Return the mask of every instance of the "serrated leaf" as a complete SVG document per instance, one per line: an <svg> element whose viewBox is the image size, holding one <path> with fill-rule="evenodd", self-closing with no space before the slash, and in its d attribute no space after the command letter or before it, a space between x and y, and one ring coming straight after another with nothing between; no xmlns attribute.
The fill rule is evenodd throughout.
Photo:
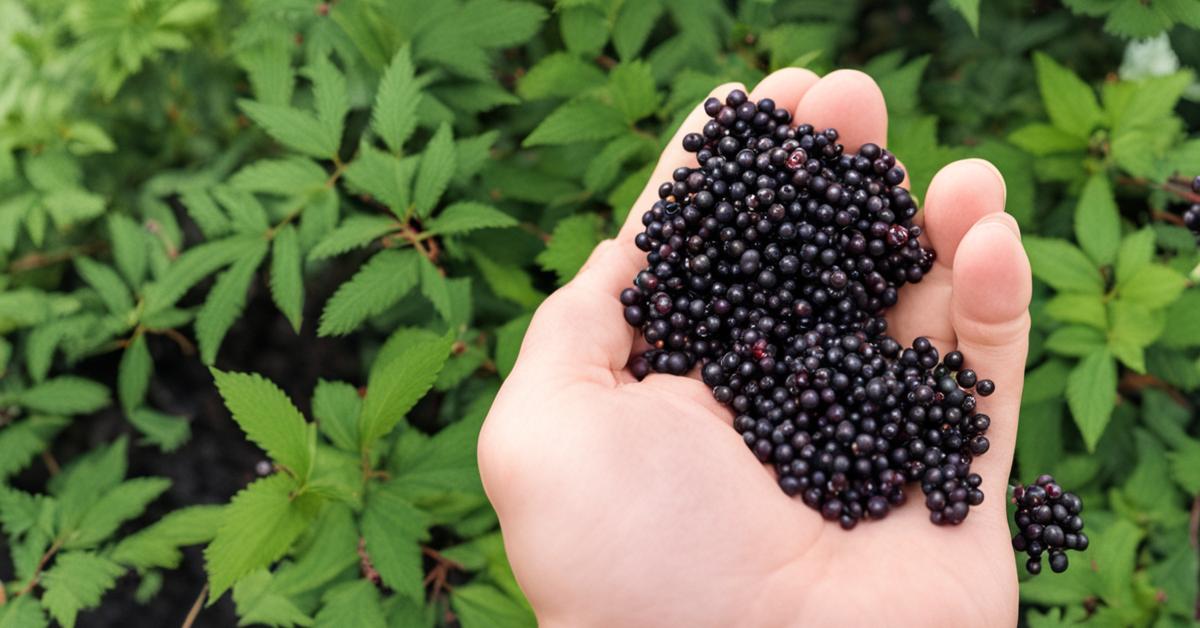
<svg viewBox="0 0 1200 628"><path fill-rule="evenodd" d="M147 246L146 233L140 226L127 216L123 214L110 214L108 221L108 227L112 243L113 256L117 267L120 271L128 285L136 287L140 285L145 275L147 264Z"/></svg>
<svg viewBox="0 0 1200 628"><path fill-rule="evenodd" d="M1097 265L1104 266L1112 264L1116 257L1120 242L1120 216L1112 189L1106 173L1098 173L1090 177L1084 187L1074 213L1074 227L1076 239L1082 248Z"/></svg>
<svg viewBox="0 0 1200 628"><path fill-rule="evenodd" d="M415 157L399 158L364 144L355 159L346 170L345 177L352 188L370 195L388 207L397 217L404 218L412 198L410 190L414 176L417 171L418 161Z"/></svg>
<svg viewBox="0 0 1200 628"><path fill-rule="evenodd" d="M612 40L619 57L623 60L628 60L636 58L663 12L662 2L658 0L645 0L643 1L622 3L612 30Z"/></svg>
<svg viewBox="0 0 1200 628"><path fill-rule="evenodd" d="M607 88L613 103L623 114L626 121L632 123L654 113L658 109L662 96L657 92L653 75L648 64L639 61L623 63L614 68L609 75Z"/></svg>
<svg viewBox="0 0 1200 628"><path fill-rule="evenodd" d="M514 46L526 42L537 33L540 25L547 17L546 10L534 3L505 0L471 0L462 7L457 24L464 38L486 48L502 48Z"/></svg>
<svg viewBox="0 0 1200 628"><path fill-rule="evenodd" d="M359 452L358 420L362 406L362 399L354 386L343 382L333 382L320 379L313 393L313 414L317 421L319 430L335 445L344 451Z"/></svg>
<svg viewBox="0 0 1200 628"><path fill-rule="evenodd" d="M91 552L66 552L57 557L52 567L43 574L41 581L44 591L42 598L43 605L60 624L67 628L73 628L79 611L97 607L105 593L115 585L117 577L126 571L115 562Z"/></svg>
<svg viewBox="0 0 1200 628"><path fill-rule="evenodd" d="M204 304L197 313L195 327L201 357L205 364L213 364L224 337L244 308L249 288L255 272L267 253L267 241L261 239L253 251L247 251L248 255L234 262L232 266L219 275Z"/></svg>
<svg viewBox="0 0 1200 628"><path fill-rule="evenodd" d="M336 155L340 138L332 135L313 115L287 106L270 104L242 99L238 101L239 106L257 125L261 127L272 137L285 146L312 157L332 159Z"/></svg>
<svg viewBox="0 0 1200 628"><path fill-rule="evenodd" d="M532 313L515 318L496 330L496 340L495 361L498 373L505 378L510 374L517 358L521 344L532 318Z"/></svg>
<svg viewBox="0 0 1200 628"><path fill-rule="evenodd" d="M232 228L231 223L228 217L213 200L206 190L202 188L195 187L182 190L180 200L186 209L188 214L197 225L206 239L211 240L229 233Z"/></svg>
<svg viewBox="0 0 1200 628"><path fill-rule="evenodd" d="M417 253L411 249L385 250L376 254L348 281L340 286L324 307L318 332L319 336L343 335L352 331L369 318L379 314L390 307L417 285L418 281Z"/></svg>
<svg viewBox="0 0 1200 628"><path fill-rule="evenodd" d="M75 266L76 270L86 283L95 290L110 312L119 316L123 316L133 309L133 301L128 289L118 273L111 268L85 257L75 259Z"/></svg>
<svg viewBox="0 0 1200 628"><path fill-rule="evenodd" d="M576 274L601 239L600 231L601 221L596 214L584 213L566 218L558 222L545 249L535 258L541 267L556 273L560 285L564 284Z"/></svg>
<svg viewBox="0 0 1200 628"><path fill-rule="evenodd" d="M167 478L144 477L129 480L121 483L101 495L83 514L79 520L77 528L65 535L63 546L67 549L87 549L107 540L123 522L141 515L148 504L168 489L172 483Z"/></svg>
<svg viewBox="0 0 1200 628"><path fill-rule="evenodd" d="M153 364L144 334L138 332L132 339L122 354L118 369L117 379L118 397L125 413L129 414L143 402L149 383L153 368Z"/></svg>
<svg viewBox="0 0 1200 628"><path fill-rule="evenodd" d="M322 598L323 605L316 616L314 625L318 627L339 628L352 625L363 628L385 628L387 624L378 589L369 581L360 579L340 584L328 590Z"/></svg>
<svg viewBox="0 0 1200 628"><path fill-rule="evenodd" d="M360 538L355 515L349 506L333 503L324 507L308 533L295 544L296 548L292 553L294 560L275 572L275 588L286 595L298 595L314 590L339 577L348 567L361 563L357 551Z"/></svg>
<svg viewBox="0 0 1200 628"><path fill-rule="evenodd" d="M94 381L74 376L61 376L46 381L18 393L14 399L17 404L37 412L67 415L92 413L108 405L110 399L108 389Z"/></svg>
<svg viewBox="0 0 1200 628"><path fill-rule="evenodd" d="M42 610L42 606L34 596L26 595L11 600L4 605L0 607L0 628L46 628L49 623Z"/></svg>
<svg viewBox="0 0 1200 628"><path fill-rule="evenodd" d="M321 239L334 230L338 223L340 211L340 195L337 189L327 187L309 195L300 214L299 233L300 247L302 251L306 251L318 243Z"/></svg>
<svg viewBox="0 0 1200 628"><path fill-rule="evenodd" d="M127 415L127 419L142 434L143 438L140 443L153 444L166 454L177 449L190 438L190 427L188 421L181 417L172 416L148 408L142 407L134 410Z"/></svg>
<svg viewBox="0 0 1200 628"><path fill-rule="evenodd" d="M448 357L453 338L446 336L414 342L407 346L399 347L390 355L380 354L371 369L359 424L361 446L365 448L390 432L431 388Z"/></svg>
<svg viewBox="0 0 1200 628"><path fill-rule="evenodd" d="M1118 285L1128 281L1139 271L1153 260L1156 242L1156 234L1152 229L1144 228L1125 236L1122 240L1116 257L1115 274Z"/></svg>
<svg viewBox="0 0 1200 628"><path fill-rule="evenodd" d="M228 373L211 369L217 388L232 416L250 440L257 444L275 461L288 469L297 478L302 481L308 476L313 462L310 444L310 426L283 391L272 382L254 373Z"/></svg>
<svg viewBox="0 0 1200 628"><path fill-rule="evenodd" d="M476 417L468 416L443 429L432 437L427 437L413 430L405 431L392 452L392 462L390 470L399 490L414 500L418 500L423 496L431 496L437 499L443 498L447 492L482 494L483 489L479 476L476 454L478 436L483 420L483 415ZM412 439L414 445L410 448L406 447L407 439Z"/></svg>
<svg viewBox="0 0 1200 628"><path fill-rule="evenodd" d="M195 284L213 272L238 260L265 250L265 244L262 238L257 236L235 236L226 239L205 243L188 250L175 260L163 275L146 290L144 301L144 318L172 306Z"/></svg>
<svg viewBox="0 0 1200 628"><path fill-rule="evenodd" d="M320 56L311 63L307 69L307 74L313 83L313 97L318 119L327 136L335 138L339 141L342 136L343 122L350 108L346 79L332 62L325 56Z"/></svg>
<svg viewBox="0 0 1200 628"><path fill-rule="evenodd" d="M1094 451L1096 445L1110 420L1115 402L1117 382L1117 370L1111 354L1106 349L1093 353L1079 362L1072 370L1067 380L1067 398L1072 414L1089 451Z"/></svg>
<svg viewBox="0 0 1200 628"><path fill-rule="evenodd" d="M252 235L258 235L267 232L270 226L266 209L253 194L245 190L231 185L222 184L213 187L210 191L213 197L228 213L231 217L234 231Z"/></svg>
<svg viewBox="0 0 1200 628"><path fill-rule="evenodd" d="M277 306L289 321L294 331L299 333L302 320L304 293L300 248L296 229L291 225L286 225L277 232L273 242L269 284L272 297Z"/></svg>
<svg viewBox="0 0 1200 628"><path fill-rule="evenodd" d="M275 578L275 574L265 569L257 569L239 580L233 587L233 598L240 618L239 625L263 624L273 626L313 626L313 619L298 607L295 601L279 591Z"/></svg>
<svg viewBox="0 0 1200 628"><path fill-rule="evenodd" d="M1009 141L1026 151L1034 155L1041 156L1058 153L1081 152L1087 148L1087 141L1051 125L1043 123L1032 123L1018 129L1008 136Z"/></svg>
<svg viewBox="0 0 1200 628"><path fill-rule="evenodd" d="M497 296L506 299L530 309L535 308L546 296L534 287L532 277L523 269L514 265L496 262L484 253L474 250L471 255L472 260L488 285Z"/></svg>
<svg viewBox="0 0 1200 628"><path fill-rule="evenodd" d="M420 542L426 538L427 516L402 497L395 489L392 482L369 495L361 524L366 551L373 565L379 572L384 583L398 593L418 602L424 600L423 576Z"/></svg>
<svg viewBox="0 0 1200 628"><path fill-rule="evenodd" d="M493 157L491 149L499 137L499 131L493 130L482 134L456 140L456 165L454 177L451 183L464 184L472 180L479 172Z"/></svg>
<svg viewBox="0 0 1200 628"><path fill-rule="evenodd" d="M588 57L598 55L603 48L608 39L610 26L604 14L597 8L588 6L563 8L559 13L559 29L564 43L569 51L578 55Z"/></svg>
<svg viewBox="0 0 1200 628"><path fill-rule="evenodd" d="M333 257L354 249L366 246L377 239L400 228L400 224L393 218L382 216L357 215L348 218L326 236L309 251L308 259L312 261Z"/></svg>
<svg viewBox="0 0 1200 628"><path fill-rule="evenodd" d="M1165 328L1171 331L1159 340L1162 345L1175 348L1186 348L1200 346L1200 316L1195 315L1200 311L1200 289L1193 288L1186 291L1167 308L1166 313Z"/></svg>
<svg viewBox="0 0 1200 628"><path fill-rule="evenodd" d="M320 501L309 495L291 496L296 483L286 474L276 474L259 480L239 492L225 509L222 522L214 539L204 551L211 592L209 599L210 606L238 579L256 569L266 567L284 555L298 536L307 528L315 516Z"/></svg>
<svg viewBox="0 0 1200 628"><path fill-rule="evenodd" d="M273 38L259 43L255 46L239 51L236 58L238 62L246 71L251 84L253 93L259 101L275 105L286 105L291 101L295 80L294 72L290 64L291 48L288 43L277 38Z"/></svg>
<svg viewBox="0 0 1200 628"><path fill-rule="evenodd" d="M24 349L26 370L33 382L42 382L50 370L55 352L66 338L83 333L90 329L95 322L95 317L88 315L81 315L51 321L38 325L27 335Z"/></svg>
<svg viewBox="0 0 1200 628"><path fill-rule="evenodd" d="M507 596L499 590L487 584L477 584L473 583L455 589L451 597L451 605L464 628L532 628L538 623L531 610L525 605Z"/></svg>
<svg viewBox="0 0 1200 628"><path fill-rule="evenodd" d="M528 147L542 145L556 145L611 138L626 132L628 128L622 113L617 109L592 100L574 100L564 104L552 112L525 138L522 145Z"/></svg>
<svg viewBox="0 0 1200 628"><path fill-rule="evenodd" d="M1055 330L1046 338L1045 345L1047 349L1061 355L1073 357L1084 357L1105 346L1105 337L1098 328L1079 325L1068 325Z"/></svg>
<svg viewBox="0 0 1200 628"><path fill-rule="evenodd" d="M1128 280L1118 284L1118 292L1122 298L1152 309L1162 308L1172 303L1187 286L1187 278L1176 270L1157 264L1147 264L1134 273Z"/></svg>
<svg viewBox="0 0 1200 628"><path fill-rule="evenodd" d="M0 481L28 466L35 456L48 447L51 440L68 422L66 418L36 416L8 424L0 433Z"/></svg>
<svg viewBox="0 0 1200 628"><path fill-rule="evenodd" d="M253 162L245 166L232 176L229 182L231 186L247 192L273 194L279 196L290 197L309 192L324 187L329 175L319 165L308 158L295 156L282 159L264 159Z"/></svg>
<svg viewBox="0 0 1200 628"><path fill-rule="evenodd" d="M1096 267L1083 252L1065 240L1028 236L1022 240L1030 260L1034 276L1060 291L1100 294L1104 287L1104 279Z"/></svg>
<svg viewBox="0 0 1200 628"><path fill-rule="evenodd" d="M413 196L413 203L419 216L428 216L437 204L454 174L456 155L452 132L448 124L443 123L434 134L422 154L414 185Z"/></svg>
<svg viewBox="0 0 1200 628"><path fill-rule="evenodd" d="M556 97L573 97L592 88L603 85L606 79L605 74L595 64L587 62L574 55L564 52L555 52L542 58L519 79L516 92L524 99L530 101Z"/></svg>
<svg viewBox="0 0 1200 628"><path fill-rule="evenodd" d="M1075 74L1055 61L1046 54L1034 52L1034 62L1038 84L1046 110L1054 126L1079 138L1088 138L1091 132L1104 119L1094 91Z"/></svg>
<svg viewBox="0 0 1200 628"><path fill-rule="evenodd" d="M406 45L397 51L380 82L372 112L371 124L373 129L394 153L401 153L405 142L411 135L417 124L417 112L421 99L420 86L415 79L415 73L410 49Z"/></svg>
<svg viewBox="0 0 1200 628"><path fill-rule="evenodd" d="M461 234L480 229L499 228L514 226L518 224L516 220L508 214L489 205L470 201L465 201L451 204L443 210L428 223L426 231L433 234L444 235L452 235Z"/></svg>
<svg viewBox="0 0 1200 628"><path fill-rule="evenodd" d="M435 265L424 258L420 258L420 286L421 292L433 305L435 309L443 318L448 320L451 314L450 294L446 279Z"/></svg>

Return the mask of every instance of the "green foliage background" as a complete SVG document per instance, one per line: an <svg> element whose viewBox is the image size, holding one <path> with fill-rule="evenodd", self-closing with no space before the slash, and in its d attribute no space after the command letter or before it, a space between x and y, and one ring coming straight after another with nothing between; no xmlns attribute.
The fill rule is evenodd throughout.
<svg viewBox="0 0 1200 628"><path fill-rule="evenodd" d="M1006 175L1010 210L1021 223L1035 275L1034 327L1015 472L1022 481L1049 471L1086 498L1091 547L1068 571L1022 582L1023 621L1032 626L1184 626L1197 618L1197 521L1200 517L1200 252L1177 218L1189 175L1200 174L1200 0L935 1L499 0L230 0L0 0L0 523L4 524L0 628L83 624L120 578L135 578L144 604L177 572L186 546L203 545L211 602L230 592L242 623L286 626L529 626L534 619L510 572L475 466L474 437L538 302L575 273L594 244L616 231L674 126L715 84L733 79L751 85L779 66L860 67L880 81L892 117L890 147L906 162L918 197L941 164L970 155L991 159ZM222 505L196 504L150 520L141 515L171 484L162 477L126 477L129 459L178 455L189 447L190 417L174 416L146 401L149 383L178 387L151 350L160 337L198 349L186 358L213 366L209 390L275 467ZM249 299L270 300L297 337L348 337L362 367L353 381L286 382L310 396L299 404L260 375L222 371L222 340L241 320ZM124 435L54 463L62 433L100 411L124 414ZM51 471L37 487L11 483L39 469ZM108 358L116 373L87 371Z"/></svg>

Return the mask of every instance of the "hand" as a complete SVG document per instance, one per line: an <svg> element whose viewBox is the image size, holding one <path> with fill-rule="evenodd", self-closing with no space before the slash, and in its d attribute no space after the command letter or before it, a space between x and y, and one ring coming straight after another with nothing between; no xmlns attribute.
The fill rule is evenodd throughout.
<svg viewBox="0 0 1200 628"><path fill-rule="evenodd" d="M932 526L918 486L910 487L909 502L881 521L866 521L847 533L777 487L771 468L760 464L731 425L732 415L698 378L653 374L638 383L625 367L632 353L644 347L622 318L618 295L645 264L644 254L632 244L642 213L657 199L656 188L677 167L696 163L680 146L683 133L700 129L706 117L698 105L670 143L617 238L600 244L575 279L547 299L534 316L515 368L498 395L479 437L479 462L486 490L499 516L511 565L543 626L740 626L832 625L1011 626L1017 624L1017 581L1005 513L1006 487L1013 455L1029 328L1030 270L1014 219L1004 213L1004 180L990 163L973 159L952 163L936 174L923 205L924 244L937 250L937 264L921 283L904 287L898 305L888 313L891 333L904 344L924 334L943 352L959 349L971 367L996 382L997 393L979 401L980 411L991 415L990 450L971 466L983 477L986 498L959 527ZM802 69L785 69L766 77L749 96L754 100L769 97L796 112L796 121L837 128L848 153L865 142L886 143L886 107L878 85L861 72L839 71L822 78ZM726 84L711 93L720 98L741 85Z"/></svg>

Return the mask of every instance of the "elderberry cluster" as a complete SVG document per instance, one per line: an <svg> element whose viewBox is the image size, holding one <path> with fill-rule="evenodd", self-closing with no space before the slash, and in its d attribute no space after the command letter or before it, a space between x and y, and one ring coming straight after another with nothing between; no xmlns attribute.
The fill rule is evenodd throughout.
<svg viewBox="0 0 1200 628"><path fill-rule="evenodd" d="M961 352L941 356L929 340L919 337L907 348L888 335L884 311L896 303L901 286L920 281L934 264L934 251L921 246L916 203L901 183L906 177L893 155L875 144L864 144L855 155L844 152L836 130L792 123L791 115L768 98L755 103L736 89L723 101L711 97L703 106L709 118L700 132L685 135L682 147L696 156L698 167L681 167L659 188L658 199L642 216L644 229L634 240L648 264L620 296L626 322L638 329L652 348L631 360L630 369L640 380L652 371L681 375L697 366L716 399L734 410L734 426L760 461L775 466L780 488L849 530L866 516L877 520L905 501L905 484L920 483L934 524L958 524L983 500L980 476L969 471L973 458L988 451L989 416L976 412L976 397L992 394L995 385L965 366Z"/></svg>
<svg viewBox="0 0 1200 628"><path fill-rule="evenodd" d="M1062 489L1051 475L1040 475L1032 486L1015 486L1013 500L1018 505L1014 518L1018 531L1012 540L1013 549L1030 555L1025 567L1029 573L1035 575L1041 572L1042 554L1048 554L1051 570L1059 574L1067 569L1069 561L1065 551L1070 550L1084 551L1089 545L1089 539L1082 531L1084 523L1080 515L1083 505L1079 497Z"/></svg>
<svg viewBox="0 0 1200 628"><path fill-rule="evenodd" d="M1187 209L1183 215L1184 224L1190 230L1200 236L1200 203L1194 203ZM1200 176L1196 176L1191 183L1191 190L1196 194L1200 194Z"/></svg>

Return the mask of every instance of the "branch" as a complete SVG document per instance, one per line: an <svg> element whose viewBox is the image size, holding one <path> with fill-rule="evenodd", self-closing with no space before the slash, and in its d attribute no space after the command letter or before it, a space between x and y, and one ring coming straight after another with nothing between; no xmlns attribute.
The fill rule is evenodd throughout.
<svg viewBox="0 0 1200 628"><path fill-rule="evenodd" d="M207 582L202 588L197 598L193 604L181 627L182 628L191 628L203 608L203 604L209 591L209 587Z"/></svg>
<svg viewBox="0 0 1200 628"><path fill-rule="evenodd" d="M17 593L14 597L18 597L30 593L38 583L41 575L45 567L51 559L63 545L63 539L57 539L54 543L43 555L39 561L29 581L24 588Z"/></svg>

